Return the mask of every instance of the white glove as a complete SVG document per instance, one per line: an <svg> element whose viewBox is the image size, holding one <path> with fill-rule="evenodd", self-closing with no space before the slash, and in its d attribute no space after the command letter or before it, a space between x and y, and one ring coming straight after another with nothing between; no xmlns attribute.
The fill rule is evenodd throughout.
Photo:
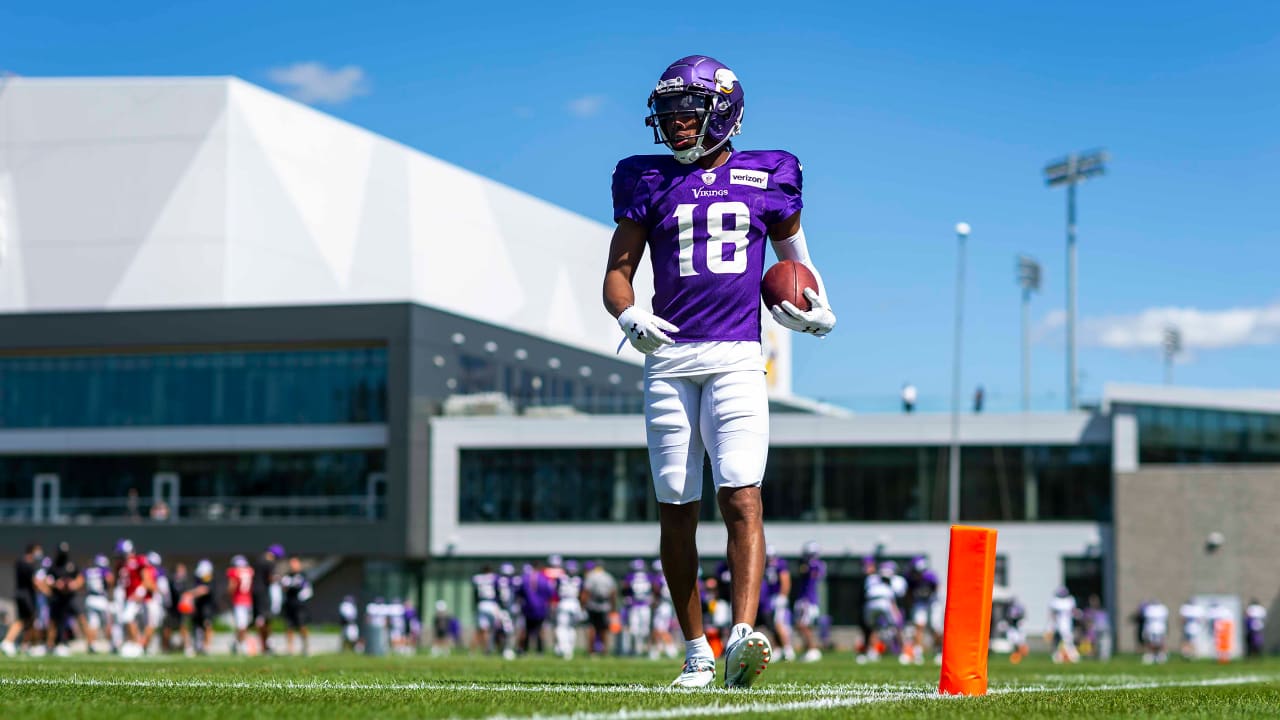
<svg viewBox="0 0 1280 720"><path fill-rule="evenodd" d="M836 317L823 297L811 288L805 288L804 295L811 303L811 310L803 311L787 300L770 308L770 312L779 324L791 330L823 337L831 331L836 323Z"/></svg>
<svg viewBox="0 0 1280 720"><path fill-rule="evenodd" d="M636 306L632 305L623 311L617 320L633 347L643 354L651 354L663 346L675 343L665 332L679 332L679 328L665 320Z"/></svg>

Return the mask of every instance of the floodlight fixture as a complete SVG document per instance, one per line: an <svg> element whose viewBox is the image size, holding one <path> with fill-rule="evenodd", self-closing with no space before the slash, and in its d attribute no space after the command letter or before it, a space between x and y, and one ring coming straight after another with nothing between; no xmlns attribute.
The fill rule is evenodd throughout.
<svg viewBox="0 0 1280 720"><path fill-rule="evenodd" d="M1076 359L1076 293L1077 283L1075 194L1076 186L1083 180L1104 174L1110 157L1104 149L1098 148L1068 155L1049 163L1043 169L1046 185L1051 188L1065 185L1067 189L1067 323L1066 331L1067 367L1067 410L1075 410L1078 406L1078 375Z"/></svg>

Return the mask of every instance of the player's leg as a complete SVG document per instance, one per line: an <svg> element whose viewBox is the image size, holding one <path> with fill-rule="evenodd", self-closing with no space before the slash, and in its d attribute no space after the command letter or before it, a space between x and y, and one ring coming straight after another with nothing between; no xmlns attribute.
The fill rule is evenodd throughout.
<svg viewBox="0 0 1280 720"><path fill-rule="evenodd" d="M769 438L767 391L763 372L737 371L712 375L703 387L700 427L705 445L709 449L718 502L728 533L727 556L732 576L732 609L734 626L726 643L726 686L749 686L768 664L772 651L764 635L754 631L765 559L765 546L760 485L763 479Z"/></svg>
<svg viewBox="0 0 1280 720"><path fill-rule="evenodd" d="M648 378L645 389L647 440L656 497L659 504L660 538L660 554L675 613L686 641L686 655L684 668L674 684L683 687L704 687L714 681L714 657L704 632L701 602L697 589L698 558L696 532L701 504L704 447L697 427L701 397L700 381L692 378Z"/></svg>

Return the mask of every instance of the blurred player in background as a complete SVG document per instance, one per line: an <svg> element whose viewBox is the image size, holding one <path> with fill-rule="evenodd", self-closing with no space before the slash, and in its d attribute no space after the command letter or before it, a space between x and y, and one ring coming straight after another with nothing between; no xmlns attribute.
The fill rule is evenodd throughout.
<svg viewBox="0 0 1280 720"><path fill-rule="evenodd" d="M826 576L826 564L821 560L819 545L812 540L804 544L797 578L798 594L794 610L795 627L805 647L805 651L800 658L807 663L821 659L822 654L815 633L821 614L820 602L821 588Z"/></svg>
<svg viewBox="0 0 1280 720"><path fill-rule="evenodd" d="M1162 603L1153 600L1145 604L1143 612L1144 617L1143 630L1143 662L1148 664L1153 663L1163 663L1167 661L1166 644L1167 630L1169 615L1168 607Z"/></svg>
<svg viewBox="0 0 1280 720"><path fill-rule="evenodd" d="M456 617L449 611L447 602L443 600L437 600L434 607L434 614L432 620L433 637L431 653L433 657L441 657L449 655L460 640L459 627Z"/></svg>
<svg viewBox="0 0 1280 720"><path fill-rule="evenodd" d="M1011 597L1005 614L1005 618L1008 624L1008 628L1006 637L1012 648L1010 660L1013 664L1017 664L1029 654L1026 637L1021 625L1026 616L1025 606L1015 597Z"/></svg>
<svg viewBox="0 0 1280 720"><path fill-rule="evenodd" d="M819 288L804 290L813 309L804 312L789 303L770 309L776 321L789 329L821 336L831 331L836 319L827 304L820 276L812 266L801 224L801 167L794 155L779 151L739 151L728 141L740 130L744 109L744 90L732 70L710 57L690 55L667 67L650 96L648 124L672 155L631 156L619 162L612 177L615 222L603 288L604 302L634 348L645 355L645 407L652 474L660 507L661 557L686 644L686 660L676 686L705 687L715 679L715 660L705 633L696 583L698 568L696 530L702 497L704 452L709 452L717 500L728 531L727 557L733 573L733 627L726 645L726 687L750 686L770 661L768 638L754 630L763 565L764 538L760 489L768 448L768 402L761 348L760 296L767 237L779 258L799 261L813 270ZM651 252L655 291L650 312L637 305L632 281L647 246Z"/></svg>
<svg viewBox="0 0 1280 720"><path fill-rule="evenodd" d="M195 653L203 655L208 653L214 636L213 621L216 614L216 598L214 584L214 565L209 559L202 559L197 562L194 573L195 579L188 596L192 606L191 622L192 630L192 645Z"/></svg>
<svg viewBox="0 0 1280 720"><path fill-rule="evenodd" d="M249 649L247 645L248 629L252 625L254 605L253 594L255 572L243 555L237 555L232 558L231 566L227 571L227 593L232 612L232 618L235 635L235 641L232 647L232 652L249 654Z"/></svg>
<svg viewBox="0 0 1280 720"><path fill-rule="evenodd" d="M588 561L586 574L583 579L582 604L586 611L588 623L588 654L607 654L610 636L609 627L609 617L617 607L618 590L616 580L600 563Z"/></svg>
<svg viewBox="0 0 1280 720"><path fill-rule="evenodd" d="M577 627L583 616L581 601L583 579L579 573L579 567L576 561L570 560L563 563L563 570L556 582L555 637L555 651L557 655L566 659L572 659L577 645Z"/></svg>
<svg viewBox="0 0 1280 720"><path fill-rule="evenodd" d="M1077 603L1066 587L1059 587L1049 604L1049 633L1053 648L1052 660L1056 663L1068 662L1073 663L1079 662L1079 654L1075 646L1074 629Z"/></svg>
<svg viewBox="0 0 1280 720"><path fill-rule="evenodd" d="M284 558L284 548L278 544L273 544L253 563L252 590L252 606L253 624L257 631L261 652L266 655L271 653L269 642L271 631L271 620L278 613L280 604L275 595L279 593L277 564Z"/></svg>
<svg viewBox="0 0 1280 720"><path fill-rule="evenodd" d="M1197 655L1197 645L1204 631L1205 615L1205 609L1190 598L1182 604L1179 610L1182 632L1182 639L1180 650L1183 658L1189 660L1194 659Z"/></svg>
<svg viewBox="0 0 1280 720"><path fill-rule="evenodd" d="M346 595L339 604L339 615L342 625L341 635L343 651L358 651L360 644L359 610L354 596Z"/></svg>
<svg viewBox="0 0 1280 720"><path fill-rule="evenodd" d="M1264 654L1265 628L1267 610L1258 599L1252 598L1245 610L1245 634L1246 656L1251 657L1260 657Z"/></svg>
<svg viewBox="0 0 1280 720"><path fill-rule="evenodd" d="M156 634L156 630L163 626L171 601L171 589L168 576L162 564L162 558L158 552L152 551L147 554L147 561L154 574L155 589L151 594L146 603L145 610L146 627L143 631L142 645L145 651L150 652L153 640ZM162 651L168 649L161 647Z"/></svg>
<svg viewBox="0 0 1280 720"><path fill-rule="evenodd" d="M674 658L678 655L673 635L674 612L669 587L662 572L661 559L654 559L651 564L652 573L651 577L655 589L656 601L654 605L652 631L649 656L652 660L664 656Z"/></svg>
<svg viewBox="0 0 1280 720"><path fill-rule="evenodd" d="M526 566L521 585L521 592L524 621L524 630L521 637L521 651L525 653L535 650L540 654L545 653L545 642L544 625L551 611L551 607L556 596L555 582L549 577L544 564L540 561L537 566Z"/></svg>
<svg viewBox="0 0 1280 720"><path fill-rule="evenodd" d="M113 622L109 593L113 580L109 560L105 555L99 554L94 557L91 565L83 571L85 594L84 604L85 614L85 638L89 654L96 654L95 642L100 631L107 637L110 649L114 652L117 648L111 628Z"/></svg>
<svg viewBox="0 0 1280 720"><path fill-rule="evenodd" d="M288 560L288 570L280 579L280 585L283 592L283 601L282 608L286 623L286 652L292 656L295 632L300 636L302 655L309 656L309 602L313 595L312 585L303 570L300 558L293 556Z"/></svg>
<svg viewBox="0 0 1280 720"><path fill-rule="evenodd" d="M648 572L647 563L641 558L636 558L631 561L630 570L624 577L622 584L623 610L625 617L625 636L626 654L639 655L647 653L652 624L652 608L655 598L655 587Z"/></svg>
<svg viewBox="0 0 1280 720"><path fill-rule="evenodd" d="M1090 653L1094 658L1104 661L1110 660L1112 652L1111 624L1109 614L1102 604L1101 599L1096 593L1089 596L1089 603L1083 614L1086 635L1090 648Z"/></svg>
<svg viewBox="0 0 1280 720"><path fill-rule="evenodd" d="M857 657L859 662L875 661L879 659L882 652L897 652L898 632L901 626L902 616L899 600L905 593L905 588L900 594L897 585L905 586L905 581L896 574L896 564L891 561L884 561L877 568L869 563L871 572L866 576L864 583L864 621L869 629L863 653Z"/></svg>
<svg viewBox="0 0 1280 720"><path fill-rule="evenodd" d="M139 628L139 620L145 620L147 603L156 591L155 572L146 558L135 552L132 541L123 538L117 544L116 548L119 559L114 573L117 579L117 586L123 589L123 607L120 613L120 621L124 628L127 640L121 648L121 657L136 657L141 655L144 649L142 633Z"/></svg>
<svg viewBox="0 0 1280 720"><path fill-rule="evenodd" d="M480 651L488 654L496 647L495 634L499 625L501 610L498 603L497 576L489 565L484 565L480 572L472 576L473 597L475 613L475 624L472 642L472 652Z"/></svg>
<svg viewBox="0 0 1280 720"><path fill-rule="evenodd" d="M16 609L16 621L11 623L0 647L0 651L11 657L16 655L20 649L32 646L35 641L35 624L37 608L36 595L44 591L37 585L36 572L43 558L43 552L39 543L31 543L25 549L24 553L15 563L15 574L14 597Z"/></svg>
<svg viewBox="0 0 1280 720"><path fill-rule="evenodd" d="M918 556L912 559L912 565L905 578L909 602L912 637L908 652L911 659L918 664L923 663L925 656L925 639L926 633L930 638L931 647L938 653L942 652L940 639L932 623L933 610L936 602L939 583L937 575L928 567L926 557Z"/></svg>
<svg viewBox="0 0 1280 720"><path fill-rule="evenodd" d="M191 655L190 637L185 620L182 598L189 598L189 593L193 586L192 579L184 562L179 562L174 565L173 575L169 579L169 599L165 608L166 612L161 639L162 650L166 651L177 650ZM175 646L174 639L178 641Z"/></svg>
<svg viewBox="0 0 1280 720"><path fill-rule="evenodd" d="M515 647L517 622L520 611L519 604L520 578L516 573L514 564L509 562L500 564L496 584L499 609L498 620L495 630L494 637L495 648L500 648L504 658L511 659L515 658Z"/></svg>
<svg viewBox="0 0 1280 720"><path fill-rule="evenodd" d="M69 543L61 542L58 547L48 577L50 622L46 632L46 640L49 651L58 656L64 657L70 654L68 646L73 624L83 628L83 620L78 601L78 594L84 585L84 579L78 565L71 559Z"/></svg>
<svg viewBox="0 0 1280 720"><path fill-rule="evenodd" d="M760 608L758 623L770 631L780 649L778 653L780 659L789 661L795 659L795 652L792 644L791 629L790 595L792 587L789 565L785 559L778 556L774 545L766 545L766 562L761 584Z"/></svg>

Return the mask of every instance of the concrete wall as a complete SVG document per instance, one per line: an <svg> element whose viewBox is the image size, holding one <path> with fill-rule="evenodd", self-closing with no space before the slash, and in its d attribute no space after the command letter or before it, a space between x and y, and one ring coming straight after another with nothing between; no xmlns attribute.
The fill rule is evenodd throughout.
<svg viewBox="0 0 1280 720"><path fill-rule="evenodd" d="M1134 625L1125 620L1143 600L1154 598L1168 605L1175 617L1179 606L1191 595L1214 593L1238 595L1243 605L1256 596L1267 609L1272 621L1267 630L1267 648L1280 644L1280 625L1273 619L1280 618L1280 555L1275 545L1280 529L1280 465L1189 466L1149 465L1135 472L1118 472L1115 476L1114 524L1116 557L1117 630L1120 650L1135 649ZM1225 535L1224 545L1212 552L1206 548L1206 536L1215 531ZM1170 629L1170 645L1181 642L1180 622L1174 621Z"/></svg>

